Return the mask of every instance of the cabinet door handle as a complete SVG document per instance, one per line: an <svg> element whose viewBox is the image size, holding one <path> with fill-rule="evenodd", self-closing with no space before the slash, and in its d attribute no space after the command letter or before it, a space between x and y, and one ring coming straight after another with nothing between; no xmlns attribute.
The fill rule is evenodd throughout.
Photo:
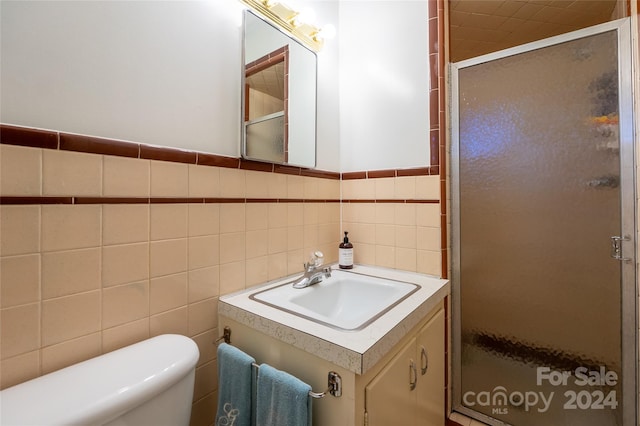
<svg viewBox="0 0 640 426"><path fill-rule="evenodd" d="M417 377L417 371L416 366L413 360L410 360L409 370L410 378L409 385L410 383L410 389L411 391L415 389L416 387L418 375Z"/></svg>
<svg viewBox="0 0 640 426"><path fill-rule="evenodd" d="M421 375L423 375L427 372L428 366L428 357L427 352L424 346L422 346L421 349Z"/></svg>

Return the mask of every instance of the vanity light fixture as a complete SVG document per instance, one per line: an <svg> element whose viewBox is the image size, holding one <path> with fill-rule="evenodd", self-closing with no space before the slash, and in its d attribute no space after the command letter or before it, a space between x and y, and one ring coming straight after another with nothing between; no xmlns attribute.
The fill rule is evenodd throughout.
<svg viewBox="0 0 640 426"><path fill-rule="evenodd" d="M311 24L302 21L299 16L299 12L282 3L272 0L239 0L244 4L268 19L285 32L292 35L306 46L316 52L320 51L323 45L324 39L321 34L321 29Z"/></svg>

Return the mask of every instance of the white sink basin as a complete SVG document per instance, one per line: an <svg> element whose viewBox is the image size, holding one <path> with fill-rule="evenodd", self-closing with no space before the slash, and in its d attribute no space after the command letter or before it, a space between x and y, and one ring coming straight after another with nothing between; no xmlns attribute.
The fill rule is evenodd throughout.
<svg viewBox="0 0 640 426"><path fill-rule="evenodd" d="M333 270L331 277L317 284L301 289L294 289L291 281L287 283L251 294L250 298L256 301L295 315L341 330L358 330L362 329L408 297L420 288L417 284L386 279L339 270Z"/></svg>

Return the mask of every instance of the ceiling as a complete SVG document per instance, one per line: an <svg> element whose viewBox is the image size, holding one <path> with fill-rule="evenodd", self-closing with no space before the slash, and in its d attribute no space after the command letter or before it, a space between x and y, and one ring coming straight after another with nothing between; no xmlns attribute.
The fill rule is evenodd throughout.
<svg viewBox="0 0 640 426"><path fill-rule="evenodd" d="M280 100L284 100L284 82L285 78L284 61L281 61L259 72L247 77L245 82L253 89L267 94Z"/></svg>
<svg viewBox="0 0 640 426"><path fill-rule="evenodd" d="M552 36L565 33L626 16L623 12L625 0L449 0L450 26L450 61L455 62ZM623 7L615 7L620 1Z"/></svg>

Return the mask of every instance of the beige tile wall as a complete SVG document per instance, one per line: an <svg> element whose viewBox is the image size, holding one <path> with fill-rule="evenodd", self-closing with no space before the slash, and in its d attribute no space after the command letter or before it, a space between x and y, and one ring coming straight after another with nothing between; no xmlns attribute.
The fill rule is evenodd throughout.
<svg viewBox="0 0 640 426"><path fill-rule="evenodd" d="M440 176L410 176L403 177L344 180L342 186L342 223L344 231L349 231L349 237L354 246L354 259L356 263L393 268L439 276L442 272L441 237L441 216L439 203L424 203L419 201L440 200Z"/></svg>
<svg viewBox="0 0 640 426"><path fill-rule="evenodd" d="M0 145L0 194L6 196L201 197L302 199L306 202L244 202L209 204L174 203L158 204L4 205L0 208L0 383L1 389L152 336L164 333L178 333L193 337L202 352L197 368L192 424L212 424L216 406L217 373L214 341L217 337L217 297L265 281L300 272L308 253L320 248L329 262L336 262L340 230L340 204L312 201L340 198L340 182L334 180L41 149Z"/></svg>
<svg viewBox="0 0 640 426"><path fill-rule="evenodd" d="M217 336L217 297L266 281L301 272L303 263L311 250L321 249L329 262L336 262L341 223L355 245L355 262L426 273L441 275L440 204L418 202L440 200L439 176L425 176L348 180L342 181L307 177L22 147L0 144L0 194L5 196L150 197L209 197L262 199L258 202L53 205L5 205L0 208L0 349L0 384L3 388L158 334L179 333L192 337L200 347L201 355L197 369L193 417L193 424L211 424L215 410L217 377L214 340ZM344 204L312 200L336 200L343 196ZM306 202L275 202L287 198Z"/></svg>

